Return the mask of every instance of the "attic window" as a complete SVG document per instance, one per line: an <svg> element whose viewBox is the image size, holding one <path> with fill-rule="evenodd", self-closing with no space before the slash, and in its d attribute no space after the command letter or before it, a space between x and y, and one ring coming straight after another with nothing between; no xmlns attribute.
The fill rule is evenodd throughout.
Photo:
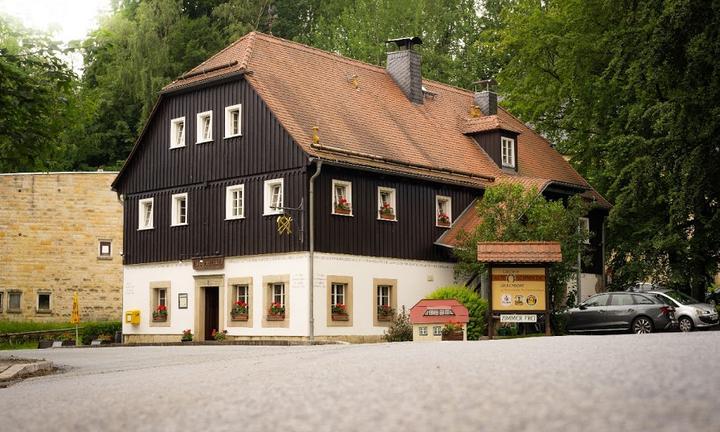
<svg viewBox="0 0 720 432"><path fill-rule="evenodd" d="M202 143L212 141L212 111L208 111L197 114L197 143Z"/></svg>
<svg viewBox="0 0 720 432"><path fill-rule="evenodd" d="M236 105L225 107L225 138L229 138L239 136L241 135L241 105L240 104Z"/></svg>
<svg viewBox="0 0 720 432"><path fill-rule="evenodd" d="M170 131L170 149L176 148L185 147L185 117L179 117L171 120Z"/></svg>
<svg viewBox="0 0 720 432"><path fill-rule="evenodd" d="M515 168L516 165L515 160L515 141L513 138L501 137L501 155L502 167Z"/></svg>
<svg viewBox="0 0 720 432"><path fill-rule="evenodd" d="M425 311L424 316L453 316L455 315L451 308L429 308Z"/></svg>

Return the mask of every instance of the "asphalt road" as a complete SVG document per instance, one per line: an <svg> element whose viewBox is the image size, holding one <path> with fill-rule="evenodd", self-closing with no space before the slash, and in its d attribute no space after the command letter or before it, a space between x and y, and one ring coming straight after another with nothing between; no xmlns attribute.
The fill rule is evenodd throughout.
<svg viewBox="0 0 720 432"><path fill-rule="evenodd" d="M233 346L194 346L84 349L64 349L12 352L16 356L46 358L65 368L61 374L30 379L0 391L0 431L14 431L241 431L584 431L720 431L720 331L683 334L573 336L475 342L412 343L283 347Z"/></svg>

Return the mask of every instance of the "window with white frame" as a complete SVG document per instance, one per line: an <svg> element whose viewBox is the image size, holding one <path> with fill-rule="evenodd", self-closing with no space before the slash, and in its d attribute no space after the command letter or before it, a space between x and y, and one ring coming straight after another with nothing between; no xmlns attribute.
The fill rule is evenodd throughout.
<svg viewBox="0 0 720 432"><path fill-rule="evenodd" d="M179 117L171 120L170 127L170 148L176 148L185 147L185 117Z"/></svg>
<svg viewBox="0 0 720 432"><path fill-rule="evenodd" d="M428 334L428 327L426 326L421 326L418 328L418 332L420 336L427 336Z"/></svg>
<svg viewBox="0 0 720 432"><path fill-rule="evenodd" d="M8 294L8 312L19 312L21 308L21 297L22 293L18 291L9 291Z"/></svg>
<svg viewBox="0 0 720 432"><path fill-rule="evenodd" d="M160 306L165 306L166 308L168 304L167 301L167 289L165 288L155 288L155 304L156 308Z"/></svg>
<svg viewBox="0 0 720 432"><path fill-rule="evenodd" d="M378 187L378 219L387 220L397 220L396 207L396 194L395 189L392 188Z"/></svg>
<svg viewBox="0 0 720 432"><path fill-rule="evenodd" d="M340 305L346 305L345 296L346 296L347 284L343 283L331 283L331 306Z"/></svg>
<svg viewBox="0 0 720 432"><path fill-rule="evenodd" d="M51 294L48 292L42 292L37 294L37 302L36 307L37 312L50 312L51 308Z"/></svg>
<svg viewBox="0 0 720 432"><path fill-rule="evenodd" d="M349 182L337 180L332 180L332 188L333 192L332 201L332 213L339 215L352 215L352 184Z"/></svg>
<svg viewBox="0 0 720 432"><path fill-rule="evenodd" d="M377 285L377 301L376 305L379 307L387 307L392 308L391 299L391 295L392 285Z"/></svg>
<svg viewBox="0 0 720 432"><path fill-rule="evenodd" d="M271 302L275 304L279 304L281 307L285 307L285 283L272 283L270 287L271 291Z"/></svg>
<svg viewBox="0 0 720 432"><path fill-rule="evenodd" d="M515 160L515 140L511 138L501 137L501 156L502 166L505 167L515 168L516 165Z"/></svg>
<svg viewBox="0 0 720 432"><path fill-rule="evenodd" d="M581 229L584 236L586 236L583 240L585 244L590 244L589 234L590 232L590 223L589 218L585 217L580 217L579 219L579 223L580 229Z"/></svg>
<svg viewBox="0 0 720 432"><path fill-rule="evenodd" d="M207 142L212 140L212 111L208 111L197 114L197 143L202 143Z"/></svg>
<svg viewBox="0 0 720 432"><path fill-rule="evenodd" d="M229 106L225 108L225 138L235 137L241 135L241 105L239 104L237 105Z"/></svg>
<svg viewBox="0 0 720 432"><path fill-rule="evenodd" d="M233 286L234 292L234 298L236 303L241 302L247 305L249 304L249 284L237 284Z"/></svg>
<svg viewBox="0 0 720 432"><path fill-rule="evenodd" d="M188 221L187 214L187 193L181 193L172 195L171 216L171 225L176 226L187 225Z"/></svg>
<svg viewBox="0 0 720 432"><path fill-rule="evenodd" d="M449 227L452 223L452 211L451 198L446 196L436 196L436 225L442 227Z"/></svg>
<svg viewBox="0 0 720 432"><path fill-rule="evenodd" d="M436 336L442 336L442 327L440 326L433 326L433 335Z"/></svg>
<svg viewBox="0 0 720 432"><path fill-rule="evenodd" d="M284 206L283 201L283 179L274 179L264 181L264 215L282 214L284 212L282 208Z"/></svg>
<svg viewBox="0 0 720 432"><path fill-rule="evenodd" d="M139 200L138 223L138 230L152 229L153 227L154 198L148 198Z"/></svg>
<svg viewBox="0 0 720 432"><path fill-rule="evenodd" d="M98 251L98 257L101 258L111 258L112 254L112 248L111 250L112 241L110 240L99 240Z"/></svg>
<svg viewBox="0 0 720 432"><path fill-rule="evenodd" d="M235 185L226 187L226 220L239 219L244 218L244 185Z"/></svg>

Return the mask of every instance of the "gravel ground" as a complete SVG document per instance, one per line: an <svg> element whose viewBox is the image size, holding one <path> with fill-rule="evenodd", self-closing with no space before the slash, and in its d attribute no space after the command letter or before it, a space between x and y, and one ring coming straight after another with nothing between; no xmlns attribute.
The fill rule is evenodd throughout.
<svg viewBox="0 0 720 432"><path fill-rule="evenodd" d="M717 413L720 390L720 331L639 335L574 336L474 342L413 343L279 347L245 346L189 346L45 350L13 352L22 357L45 358L64 368L61 374L30 379L0 391L1 431L180 431L184 430L313 431L561 431L720 431L720 417Z"/></svg>

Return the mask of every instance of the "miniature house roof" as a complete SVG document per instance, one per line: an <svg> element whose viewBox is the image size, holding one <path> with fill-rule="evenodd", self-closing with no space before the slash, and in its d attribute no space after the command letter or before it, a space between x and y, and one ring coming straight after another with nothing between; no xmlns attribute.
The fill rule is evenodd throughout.
<svg viewBox="0 0 720 432"><path fill-rule="evenodd" d="M436 299L422 299L410 309L410 320L411 324L442 324L453 323L466 324L469 320L469 314L467 308L456 300L452 299L434 300Z"/></svg>

